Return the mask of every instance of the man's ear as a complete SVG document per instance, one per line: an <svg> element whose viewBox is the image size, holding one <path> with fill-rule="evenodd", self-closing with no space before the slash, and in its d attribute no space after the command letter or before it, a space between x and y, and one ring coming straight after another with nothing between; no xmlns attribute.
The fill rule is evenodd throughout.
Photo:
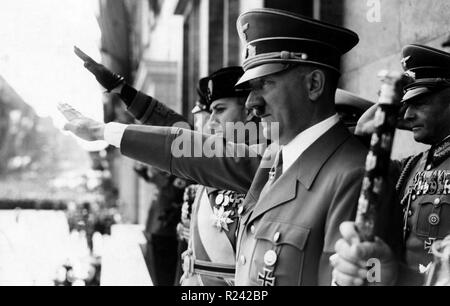
<svg viewBox="0 0 450 306"><path fill-rule="evenodd" d="M322 95L325 89L325 83L326 77L325 73L321 70L320 69L316 69L312 71L307 75L308 93L311 101L317 101Z"/></svg>

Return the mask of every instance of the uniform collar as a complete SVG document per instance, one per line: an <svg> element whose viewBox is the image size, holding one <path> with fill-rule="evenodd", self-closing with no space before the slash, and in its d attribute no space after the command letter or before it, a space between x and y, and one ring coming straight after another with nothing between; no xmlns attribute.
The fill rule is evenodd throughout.
<svg viewBox="0 0 450 306"><path fill-rule="evenodd" d="M437 166L445 160L450 157L450 136L448 136L438 143L432 146L429 151L427 161L427 165L429 165L433 168Z"/></svg>
<svg viewBox="0 0 450 306"><path fill-rule="evenodd" d="M286 145L282 147L283 165L283 173L285 173L303 153L306 150L318 139L330 129L339 122L339 116L335 114L300 133L290 142Z"/></svg>
<svg viewBox="0 0 450 306"><path fill-rule="evenodd" d="M292 200L297 196L298 188L297 182L300 182L306 190L310 190L317 176L324 165L327 161L339 148L344 143L351 137L351 134L345 126L340 121L322 135L311 145L305 151L286 172L279 179L275 181L273 186L261 198L261 192L267 182L268 174L268 169L261 168L257 171L263 171L256 174L255 179L249 192L252 202L251 213L243 219L243 224L249 224L267 211ZM253 191L257 189L257 193ZM251 208L246 208L247 211Z"/></svg>

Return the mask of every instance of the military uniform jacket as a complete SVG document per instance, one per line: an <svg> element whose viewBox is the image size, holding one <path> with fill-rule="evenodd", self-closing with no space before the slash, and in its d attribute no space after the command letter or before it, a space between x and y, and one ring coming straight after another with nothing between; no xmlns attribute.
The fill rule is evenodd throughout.
<svg viewBox="0 0 450 306"><path fill-rule="evenodd" d="M415 157L416 161L411 170L402 193L404 201L402 201L404 214L404 223L406 254L406 263L411 272L416 272L405 276L403 282L407 284L424 285L424 277L418 277L418 274L423 273L428 266L433 260L433 256L431 252L431 246L437 240L441 240L450 234L450 158L444 159L441 163L433 165L430 161L429 150Z"/></svg>
<svg viewBox="0 0 450 306"><path fill-rule="evenodd" d="M134 97L124 97L121 95L122 99L132 100L127 110L132 116L138 120L143 124L148 125L171 126L178 123L187 123L187 120L181 115L177 113L171 109L167 107L162 103L155 99L141 92L137 92Z"/></svg>
<svg viewBox="0 0 450 306"><path fill-rule="evenodd" d="M259 167L262 157L172 157L171 148L175 140L181 136L193 137L198 134L186 130L171 128L129 126L122 137L121 150L124 155L148 163L182 177L196 181L203 185L234 190L240 193L247 193L244 203L244 211L241 220L237 256L236 285L329 285L331 281L331 270L328 257L334 252L334 245L339 237L339 226L343 221L354 220L357 202L364 172L364 165L367 149L339 122L322 136L300 156L298 160L272 186L266 186L270 167ZM247 150L244 145L226 143L226 151ZM263 162L274 154L269 147L264 156ZM204 143L193 143L192 153L200 148ZM203 142L208 138L204 134Z"/></svg>

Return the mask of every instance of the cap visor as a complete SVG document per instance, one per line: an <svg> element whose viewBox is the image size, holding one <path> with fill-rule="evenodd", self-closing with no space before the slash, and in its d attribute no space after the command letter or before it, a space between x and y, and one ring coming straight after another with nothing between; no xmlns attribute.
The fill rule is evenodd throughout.
<svg viewBox="0 0 450 306"><path fill-rule="evenodd" d="M351 106L364 111L371 107L374 103L375 102L370 101L350 92L345 90L339 89L337 89L335 97L335 104L338 105L346 105Z"/></svg>
<svg viewBox="0 0 450 306"><path fill-rule="evenodd" d="M289 64L277 63L274 63L270 64L265 64L248 69L239 80L238 83L234 86L238 89L246 89L247 86L248 88L248 82L255 79L262 77L280 72L287 69L289 66Z"/></svg>
<svg viewBox="0 0 450 306"><path fill-rule="evenodd" d="M425 94L427 94L433 92L432 90L426 87L419 87L407 91L404 95L402 101L403 102L409 101Z"/></svg>
<svg viewBox="0 0 450 306"><path fill-rule="evenodd" d="M203 109L197 105L192 109L191 113L194 114L198 113L202 111L204 111L204 109Z"/></svg>

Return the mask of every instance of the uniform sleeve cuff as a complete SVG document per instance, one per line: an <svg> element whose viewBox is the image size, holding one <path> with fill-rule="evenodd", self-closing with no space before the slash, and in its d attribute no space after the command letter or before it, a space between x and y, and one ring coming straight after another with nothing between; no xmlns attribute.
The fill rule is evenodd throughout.
<svg viewBox="0 0 450 306"><path fill-rule="evenodd" d="M121 140L122 142L123 135L128 125L114 122L110 122L112 123L107 123L104 130L104 138L107 143L115 147L120 148Z"/></svg>

